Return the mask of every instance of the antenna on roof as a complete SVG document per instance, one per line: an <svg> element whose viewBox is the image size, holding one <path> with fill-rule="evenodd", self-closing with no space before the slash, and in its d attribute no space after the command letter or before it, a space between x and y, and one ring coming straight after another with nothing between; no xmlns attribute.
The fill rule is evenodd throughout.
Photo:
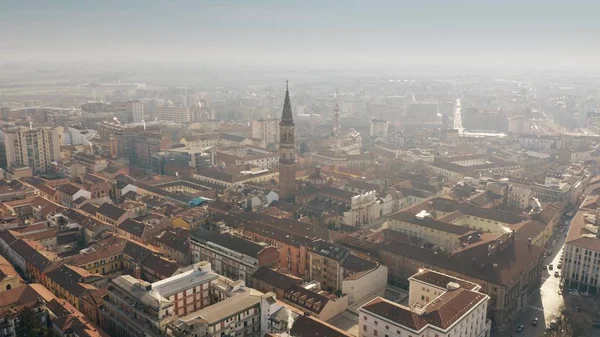
<svg viewBox="0 0 600 337"><path fill-rule="evenodd" d="M28 117L29 123L29 129L32 130L32 120L31 116Z"/></svg>

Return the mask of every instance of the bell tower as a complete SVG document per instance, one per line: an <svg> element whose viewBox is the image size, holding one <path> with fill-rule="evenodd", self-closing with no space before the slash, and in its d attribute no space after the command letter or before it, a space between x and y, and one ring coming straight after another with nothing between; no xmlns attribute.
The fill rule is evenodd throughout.
<svg viewBox="0 0 600 337"><path fill-rule="evenodd" d="M288 83L286 80L286 89L283 110L281 120L279 124L280 128L279 159L279 195L281 200L291 200L293 199L296 187L295 183L296 163L295 127L289 95Z"/></svg>

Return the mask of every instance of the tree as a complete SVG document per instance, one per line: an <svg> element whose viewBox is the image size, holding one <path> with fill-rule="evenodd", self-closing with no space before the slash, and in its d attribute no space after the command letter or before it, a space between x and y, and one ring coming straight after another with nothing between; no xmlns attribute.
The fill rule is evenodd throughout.
<svg viewBox="0 0 600 337"><path fill-rule="evenodd" d="M299 151L301 155L302 154L303 154L309 151L309 149L308 145L304 142L303 141L300 145Z"/></svg>
<svg viewBox="0 0 600 337"><path fill-rule="evenodd" d="M24 309L20 311L17 317L18 321L16 327L16 335L22 337L56 337L56 335L52 329L47 327L43 325L38 314L35 310L29 307L25 307Z"/></svg>

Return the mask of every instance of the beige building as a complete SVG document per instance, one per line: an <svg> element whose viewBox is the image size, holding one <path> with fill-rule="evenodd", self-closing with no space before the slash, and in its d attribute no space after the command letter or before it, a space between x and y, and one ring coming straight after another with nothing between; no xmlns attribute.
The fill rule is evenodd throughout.
<svg viewBox="0 0 600 337"><path fill-rule="evenodd" d="M595 195L593 196L588 196L581 205L579 210L571 221L571 225L565 243L562 264L561 277L564 281L565 286L595 295L597 295L600 276L600 239L599 235L600 231L600 196Z"/></svg>
<svg viewBox="0 0 600 337"><path fill-rule="evenodd" d="M331 292L336 292L341 293L344 297L348 295L348 304L352 304L364 300L366 297L375 293L379 294L383 294L387 283L387 267L383 266L376 262L351 254L349 249L321 240L317 240L310 251L310 279L319 282L322 288Z"/></svg>
<svg viewBox="0 0 600 337"><path fill-rule="evenodd" d="M479 285L441 273L425 269L409 278L410 285L408 305L399 304L379 297L362 306L359 310L359 337L389 336L387 337L416 336L452 337L457 336L486 337L490 336L491 321L486 319L486 315L489 296L481 293Z"/></svg>
<svg viewBox="0 0 600 337"><path fill-rule="evenodd" d="M144 102L140 101L135 100L137 101L130 101L126 102L126 105L127 109L131 114L131 121L134 123L139 123L143 121L145 119L144 114L144 108L143 103Z"/></svg>
<svg viewBox="0 0 600 337"><path fill-rule="evenodd" d="M272 118L266 119L253 120L251 126L251 137L259 139L264 140L265 146L267 146L270 144L276 144L279 140L280 133L279 128L279 120L276 118Z"/></svg>
<svg viewBox="0 0 600 337"><path fill-rule="evenodd" d="M380 137L386 139L388 134L388 132L389 122L385 120L379 119L372 119L370 122L370 137L375 137L373 136Z"/></svg>
<svg viewBox="0 0 600 337"><path fill-rule="evenodd" d="M50 128L34 128L32 129L22 128L15 131L9 131L4 134L4 141L6 148L6 153L7 165L9 168L14 167L26 166L32 168L34 173L48 172L51 168L51 162L61 159L60 144L57 130Z"/></svg>
<svg viewBox="0 0 600 337"><path fill-rule="evenodd" d="M162 106L160 107L152 107L148 108L148 115L153 118L163 121L169 121L177 123L189 123L191 120L191 113L189 107L179 106Z"/></svg>

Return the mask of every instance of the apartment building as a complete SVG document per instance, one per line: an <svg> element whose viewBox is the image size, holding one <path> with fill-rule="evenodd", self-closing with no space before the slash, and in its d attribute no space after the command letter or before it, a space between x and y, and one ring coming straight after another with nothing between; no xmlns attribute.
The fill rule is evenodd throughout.
<svg viewBox="0 0 600 337"><path fill-rule="evenodd" d="M154 337L164 336L166 325L177 318L174 312L174 304L158 293L152 291L152 284L135 278L129 275L124 275L109 281L108 292L104 299L104 305L100 312L100 324L102 329L112 336L133 337L143 336Z"/></svg>
<svg viewBox="0 0 600 337"><path fill-rule="evenodd" d="M46 303L55 300L55 296L42 285L37 283L33 283L11 289L3 293L0 303L0 337L12 337L16 336L16 330L18 323L18 317L20 309L26 306L32 309L36 313L35 318L41 321L46 318L43 309Z"/></svg>
<svg viewBox="0 0 600 337"><path fill-rule="evenodd" d="M449 337L453 336L490 337L491 321L486 319L486 315L489 296L479 292L480 287L475 284L440 273L425 269L420 271L409 279L410 283L408 305L403 305L378 297L359 308L359 337L367 337L386 336L390 337L413 336L428 336Z"/></svg>
<svg viewBox="0 0 600 337"><path fill-rule="evenodd" d="M263 243L257 243L231 234L205 230L201 228L197 228L192 232L190 240L190 248L193 262L204 261L209 261L214 267L215 271L219 274L234 280L243 280L247 285L251 285L252 275L260 266L275 267L279 266L279 253L276 247Z"/></svg>
<svg viewBox="0 0 600 337"><path fill-rule="evenodd" d="M7 166L10 168L26 166L31 168L34 174L50 171L52 162L61 159L59 135L57 129L47 128L20 128L20 129L8 131L4 133L4 142L6 149L6 154Z"/></svg>
<svg viewBox="0 0 600 337"><path fill-rule="evenodd" d="M600 238L598 233L600 233L600 196L587 196L572 220L565 242L561 277L565 285L569 288L596 295L598 292L598 287L600 276Z"/></svg>
<svg viewBox="0 0 600 337"><path fill-rule="evenodd" d="M272 308L277 308L275 294L271 293L264 294L251 288L243 288L233 296L223 300L206 308L186 316L181 317L168 325L168 336L173 337L205 337L238 336L243 337L264 336L268 331L268 321Z"/></svg>
<svg viewBox="0 0 600 337"><path fill-rule="evenodd" d="M279 119L275 118L271 118L269 119L265 119L253 120L251 126L251 137L257 139L264 140L265 146L278 143L280 138L279 133L280 133L279 126Z"/></svg>
<svg viewBox="0 0 600 337"><path fill-rule="evenodd" d="M266 330L266 319L260 315L268 315L270 305L275 303L275 295L271 293L265 294L244 286L243 282L230 280L212 272L210 263L204 261L194 264L191 268L164 280L152 283L140 280L128 275L113 279L109 284L107 295L104 299L104 306L100 312L100 324L110 335L127 337L140 336L222 336L222 332L237 332L236 336L250 336Z"/></svg>
<svg viewBox="0 0 600 337"><path fill-rule="evenodd" d="M158 107L150 107L146 108L147 114L150 118L156 118L162 121L169 121L177 123L189 123L191 120L191 112L189 108L184 106L162 106Z"/></svg>
<svg viewBox="0 0 600 337"><path fill-rule="evenodd" d="M389 123L387 120L379 119L373 119L369 122L370 130L369 137L380 137L384 139L387 139L388 133Z"/></svg>

